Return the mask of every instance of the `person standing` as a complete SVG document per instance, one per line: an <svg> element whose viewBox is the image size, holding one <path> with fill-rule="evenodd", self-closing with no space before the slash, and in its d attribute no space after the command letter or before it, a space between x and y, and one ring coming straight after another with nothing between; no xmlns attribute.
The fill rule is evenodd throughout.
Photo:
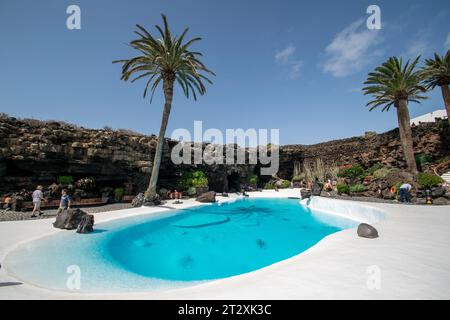
<svg viewBox="0 0 450 320"><path fill-rule="evenodd" d="M36 211L39 215L39 216L43 214L43 213L40 208L41 207L41 203L44 199L42 189L43 191L43 187L41 186L37 186L36 190L34 191L32 195L33 205L34 205L32 213L32 217L36 217Z"/></svg>
<svg viewBox="0 0 450 320"><path fill-rule="evenodd" d="M409 183L405 183L401 185L399 189L400 198L400 202L402 202L406 201L406 203L410 203L410 191L412 188L412 187Z"/></svg>
<svg viewBox="0 0 450 320"><path fill-rule="evenodd" d="M69 194L68 196L67 190L63 189L62 192L61 201L60 199L60 204L59 208L57 212L58 214L62 212L67 209L70 209L71 204L71 200Z"/></svg>

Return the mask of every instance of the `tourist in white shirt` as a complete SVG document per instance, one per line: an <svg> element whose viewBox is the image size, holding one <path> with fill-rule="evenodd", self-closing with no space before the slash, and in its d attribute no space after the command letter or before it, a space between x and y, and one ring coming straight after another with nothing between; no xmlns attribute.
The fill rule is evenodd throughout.
<svg viewBox="0 0 450 320"><path fill-rule="evenodd" d="M36 212L40 213L39 214L39 216L43 214L43 213L40 209L42 199L43 201L44 199L43 194L42 189L43 191L43 187L39 185L33 193L32 196L34 206L32 214L32 217L36 217Z"/></svg>
<svg viewBox="0 0 450 320"><path fill-rule="evenodd" d="M402 202L406 201L406 203L410 203L410 191L412 188L412 187L409 183L405 183L401 185L399 189L400 197L400 202Z"/></svg>

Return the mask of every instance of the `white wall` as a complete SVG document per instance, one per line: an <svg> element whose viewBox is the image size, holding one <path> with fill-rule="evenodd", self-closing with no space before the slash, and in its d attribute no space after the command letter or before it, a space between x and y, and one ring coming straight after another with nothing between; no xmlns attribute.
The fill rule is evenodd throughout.
<svg viewBox="0 0 450 320"><path fill-rule="evenodd" d="M413 124L418 125L420 121L421 122L435 122L435 118L447 118L447 114L445 109L440 109L417 117L410 120L410 124L412 125Z"/></svg>
<svg viewBox="0 0 450 320"><path fill-rule="evenodd" d="M358 222L372 224L380 221L385 218L385 213L380 209L352 201L340 200L314 196L308 199L301 200L300 204L307 207L312 210L323 212L328 214L342 217L353 220Z"/></svg>

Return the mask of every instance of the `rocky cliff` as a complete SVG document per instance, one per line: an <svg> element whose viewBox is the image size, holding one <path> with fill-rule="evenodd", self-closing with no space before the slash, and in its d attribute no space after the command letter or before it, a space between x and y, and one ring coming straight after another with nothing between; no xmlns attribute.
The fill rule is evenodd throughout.
<svg viewBox="0 0 450 320"><path fill-rule="evenodd" d="M92 130L60 122L52 121L22 120L10 117L0 117L0 194L23 189L33 190L37 184L48 185L56 182L58 176L71 176L75 181L87 177L93 177L99 187L119 187L128 186L127 193L134 193L143 190L149 181L157 140L155 136L146 136L127 131L99 130ZM254 166L236 165L220 165L206 166L174 165L170 159L170 150L177 142L166 139L160 174L159 186L167 188L175 187L183 172L195 167L205 171L210 181L210 187L215 190L220 191L238 188L240 182L244 181L254 168Z"/></svg>
<svg viewBox="0 0 450 320"><path fill-rule="evenodd" d="M0 118L0 193L15 191L25 188L31 190L38 184L48 185L56 181L57 177L63 175L71 175L75 180L87 177L93 177L99 186L112 187L128 185L127 193L134 193L144 189L149 180L156 143L156 136L146 136L126 131L100 130L93 130L54 121L23 120L4 116ZM394 130L381 134L370 134L365 136L333 141L312 145L290 145L281 147L279 177L290 180L294 172L294 165L311 162L320 157L325 163L341 165L360 163L368 167L373 163L380 162L390 166L400 167L404 166L398 130ZM204 170L209 179L211 189L219 191L236 189L252 173L258 173L258 165L218 165L208 166L174 165L170 159L170 150L177 142L166 139L159 183L161 187L170 188L176 185L183 172L195 167ZM449 155L449 129L442 123L427 123L413 128L415 152L426 154L436 159ZM271 177L266 177L261 181L267 181Z"/></svg>
<svg viewBox="0 0 450 320"><path fill-rule="evenodd" d="M405 168L406 164L403 155L398 128L381 134L368 133L364 136L331 141L312 145L289 145L281 147L280 160L280 169L279 176L286 179L290 178L294 173L294 162L301 167L303 163L314 163L318 157L326 164L340 166L353 164L357 163L361 164L367 168L376 163L379 162L390 167ZM437 160L450 155L450 132L446 120L434 123L424 123L412 128L413 134L415 154L425 154Z"/></svg>

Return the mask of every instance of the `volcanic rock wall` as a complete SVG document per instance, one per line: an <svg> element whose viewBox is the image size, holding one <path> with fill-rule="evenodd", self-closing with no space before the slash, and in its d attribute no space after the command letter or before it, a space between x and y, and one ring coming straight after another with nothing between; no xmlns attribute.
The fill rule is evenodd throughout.
<svg viewBox="0 0 450 320"><path fill-rule="evenodd" d="M398 128L381 134L368 133L364 136L331 141L312 145L289 145L281 147L280 158L280 170L278 175L282 178L292 178L294 167L294 162L298 162L300 166L304 163L313 163L319 158L325 163L339 166L359 163L368 168L375 163L379 162L391 167L405 168L406 164L403 155ZM448 122L443 121L432 123L424 123L418 126L412 127L415 154L427 154L435 159L439 159L445 156L449 156L450 136Z"/></svg>
<svg viewBox="0 0 450 320"><path fill-rule="evenodd" d="M2 116L0 120L0 193L15 191L25 188L31 190L38 184L48 185L56 181L59 175L71 175L75 180L92 176L100 186L115 187L127 184L133 186L135 192L143 190L148 183L157 140L155 136L146 136L126 131L100 130L93 130L53 121L22 120L10 117ZM397 129L378 135L369 135L311 145L288 145L280 148L280 168L278 176L287 179L292 178L295 163L300 164L314 161L319 157L326 163L341 165L361 163L367 167L376 162L380 162L390 166L405 167ZM219 191L236 189L250 174L259 172L259 165L174 165L170 158L170 150L177 143L166 139L160 174L159 186L167 188L174 187L184 171L196 168L204 170L209 179L211 189ZM428 154L437 159L449 154L449 144L450 138L448 127L443 122L423 124L413 128L414 144L415 152ZM267 181L271 177L263 177L262 182Z"/></svg>
<svg viewBox="0 0 450 320"><path fill-rule="evenodd" d="M87 177L93 177L98 186L113 187L122 186L126 183L135 187L133 192L143 191L149 181L157 140L155 136L146 136L131 132L107 130L93 130L53 121L22 120L10 117L0 117L0 192L9 192L24 189L32 190L38 184L48 185L56 181L58 176L65 175L70 175L76 180ZM237 165L220 165L206 166L174 165L170 158L170 150L177 143L166 139L161 165L159 185L166 188L175 187L183 172L195 167L204 170L210 181L210 187L215 190L220 191L238 187L253 170L255 166Z"/></svg>

